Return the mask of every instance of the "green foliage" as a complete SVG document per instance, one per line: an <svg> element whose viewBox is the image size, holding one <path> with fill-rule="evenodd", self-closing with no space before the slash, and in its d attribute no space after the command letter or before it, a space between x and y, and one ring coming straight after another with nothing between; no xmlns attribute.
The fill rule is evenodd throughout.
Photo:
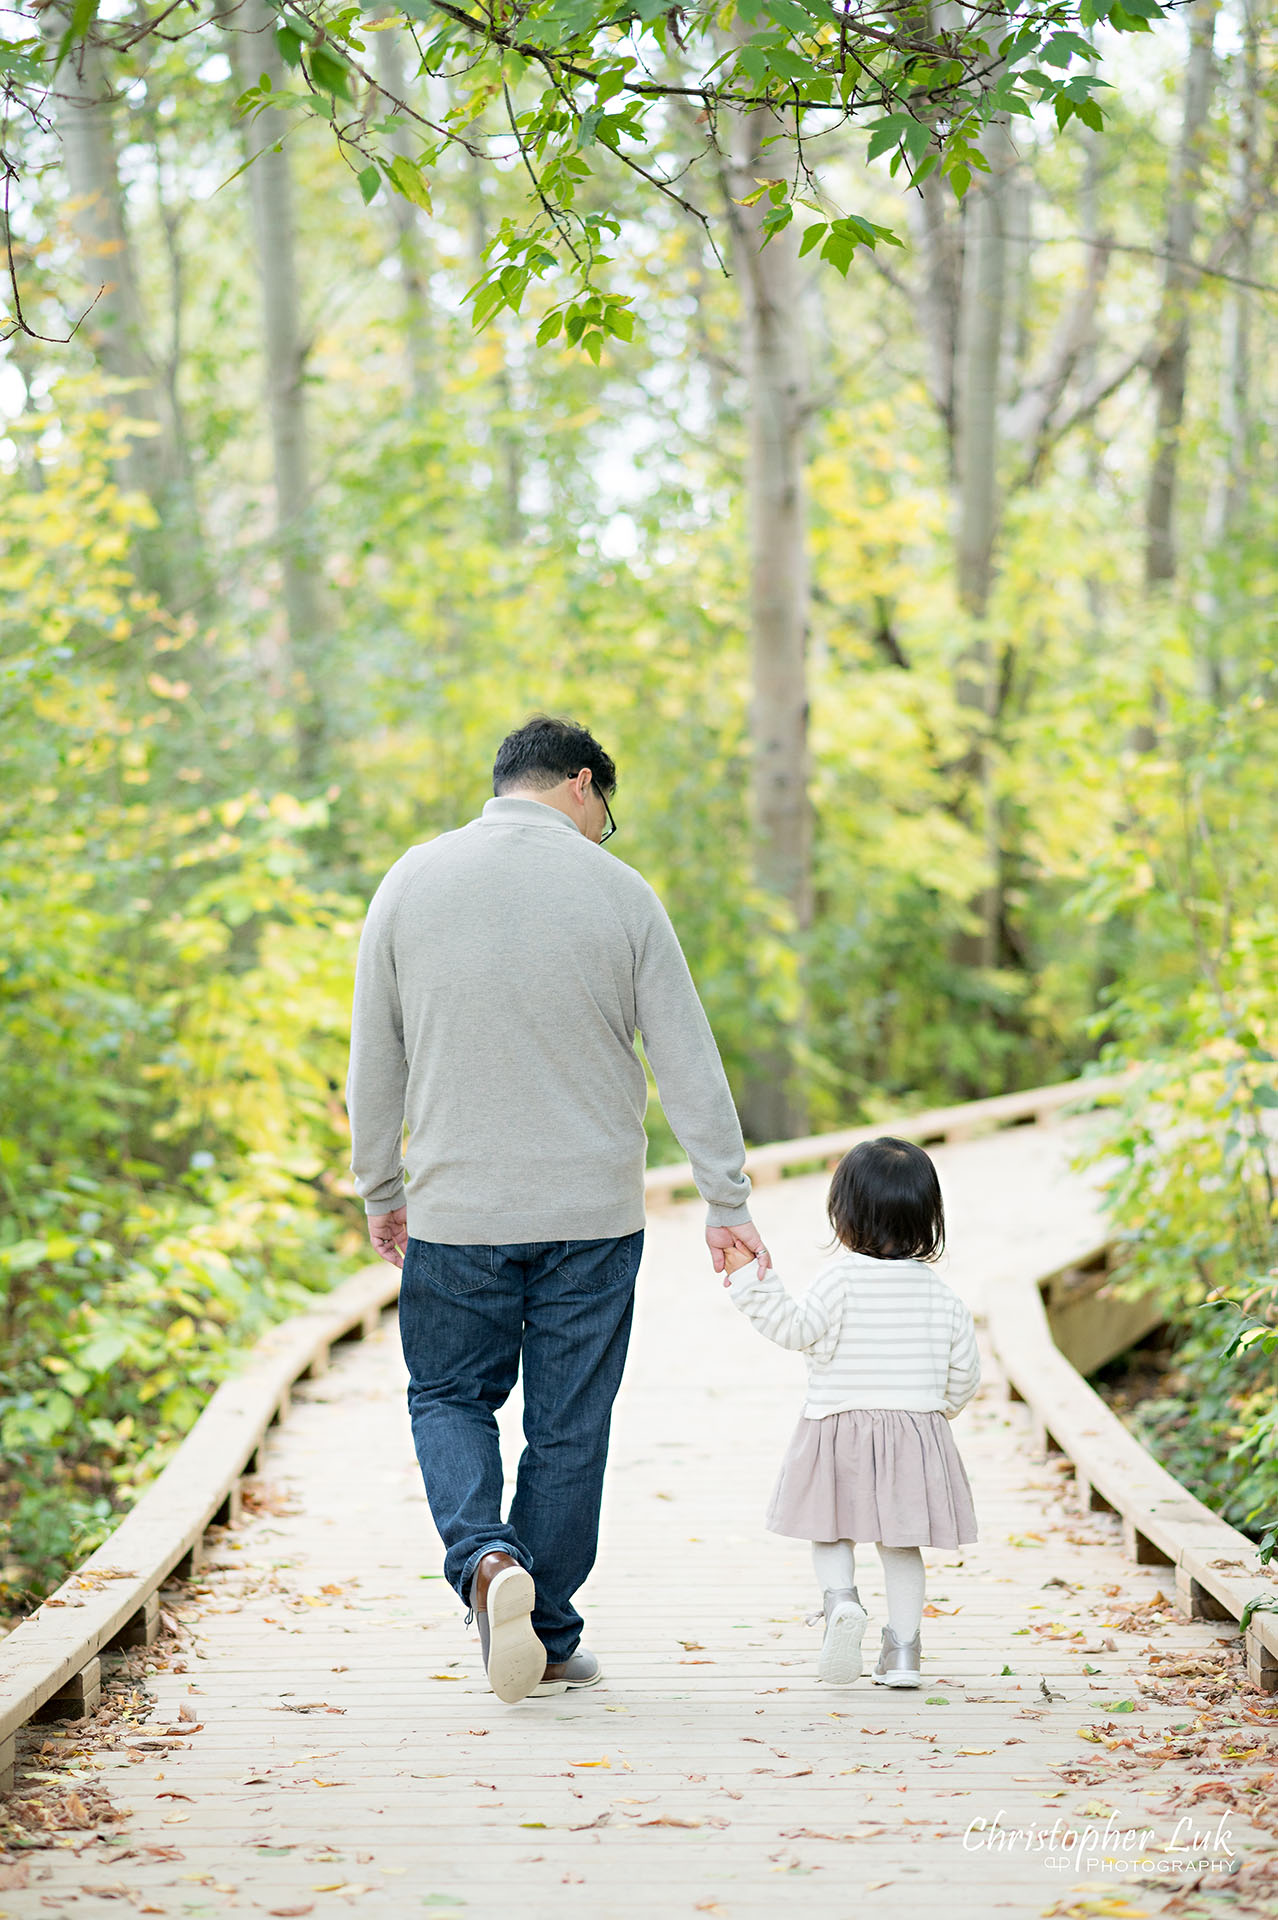
<svg viewBox="0 0 1278 1920"><path fill-rule="evenodd" d="M1090 28L1104 21L1117 33L1145 32L1164 10L1153 0L1100 7L1097 0L1026 0L1001 36L989 11L970 0L951 6L943 29L921 8L902 24L897 7L874 0L837 10L825 0L703 0L674 10L653 0L601 5L598 0L531 0L509 14L445 0L405 0L421 58L412 98L388 100L369 65L369 40L395 23L344 0L280 0L275 38L291 83L277 88L266 74L239 96L241 115L318 119L329 128L367 206L385 185L417 206L429 206L431 172L451 149L491 157L490 163L525 176L526 217L505 222L488 247L488 271L471 289L477 327L506 305L517 311L529 281L567 276L565 339L597 362L608 339L628 340L626 300L599 278L611 259L601 242L620 233L617 214L627 172L712 226L704 207L684 195L688 176L712 190L722 161L721 132L743 115L768 115L777 200L762 224L765 245L815 193L822 223L806 245L845 276L856 249L899 240L892 230L851 212L834 212L810 156L815 142L869 114L867 157L891 156L891 169L915 186L938 170L960 198L985 161L981 141L992 121L1050 107L1061 129L1074 119L1096 131L1103 124ZM96 18L96 0L73 0L53 65L88 37L111 60L134 61L167 16L123 30ZM44 43L33 34L5 48L10 94L35 118L46 68ZM705 138L689 166L671 152L671 109L696 108ZM474 134L487 109L498 108L510 139L498 150ZM199 16L182 33L206 32L210 18Z"/></svg>
<svg viewBox="0 0 1278 1920"><path fill-rule="evenodd" d="M339 1095L357 917L344 901L314 886L308 838L324 822L325 806L252 791L209 805L182 804L179 772L203 731L190 684L172 676L173 626L131 580L128 536L148 515L108 477L125 426L83 388L74 428L47 450L39 492L9 490L0 537L0 587L8 611L0 663L0 725L9 747L0 779L0 1209L0 1607L37 1597L99 1539L192 1422L239 1346L341 1273L357 1241L336 1194L344 1126ZM168 772L163 800L147 791Z"/></svg>
<svg viewBox="0 0 1278 1920"><path fill-rule="evenodd" d="M1125 980L1101 1016L1115 1034L1110 1057L1144 1062L1098 1149L1111 1163L1110 1209L1127 1245L1122 1269L1134 1289L1154 1288L1178 1337L1167 1394L1140 1407L1136 1428L1170 1469L1236 1524L1260 1531L1278 1515L1278 1132L1278 913L1269 876L1278 720L1267 686L1267 661L1260 684L1250 684L1227 710L1179 698L1159 757L1131 770L1129 830L1088 888L1091 911L1131 916L1137 941Z"/></svg>

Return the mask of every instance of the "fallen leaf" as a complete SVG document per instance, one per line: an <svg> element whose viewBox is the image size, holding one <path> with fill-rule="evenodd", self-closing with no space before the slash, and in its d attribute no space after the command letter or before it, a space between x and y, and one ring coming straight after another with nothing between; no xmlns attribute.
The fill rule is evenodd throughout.
<svg viewBox="0 0 1278 1920"><path fill-rule="evenodd" d="M932 1603L927 1603L923 1608L923 1616L933 1618L951 1616L961 1611L961 1607L957 1606L948 1609L939 1607Z"/></svg>
<svg viewBox="0 0 1278 1920"><path fill-rule="evenodd" d="M309 1914L314 1911L314 1903L306 1903L288 1906L282 1906L267 1910L274 1920L299 1920L299 1917Z"/></svg>
<svg viewBox="0 0 1278 1920"><path fill-rule="evenodd" d="M968 1747L963 1747L956 1750L956 1753L961 1756L970 1756L987 1755L991 1754L995 1750L991 1749Z"/></svg>
<svg viewBox="0 0 1278 1920"><path fill-rule="evenodd" d="M569 1763L576 1768L596 1768L611 1769L611 1761L606 1755L599 1759L575 1762Z"/></svg>
<svg viewBox="0 0 1278 1920"><path fill-rule="evenodd" d="M657 1827L691 1829L696 1829L702 1826L703 1822L697 1818L685 1818L669 1815L663 1815L638 1823L644 1827Z"/></svg>
<svg viewBox="0 0 1278 1920"><path fill-rule="evenodd" d="M172 1812L163 1817L162 1824L179 1824L187 1822L191 1816L187 1813L183 1812Z"/></svg>
<svg viewBox="0 0 1278 1920"><path fill-rule="evenodd" d="M686 1652L699 1652L705 1650L703 1643L692 1641L682 1640L678 1643L683 1647Z"/></svg>

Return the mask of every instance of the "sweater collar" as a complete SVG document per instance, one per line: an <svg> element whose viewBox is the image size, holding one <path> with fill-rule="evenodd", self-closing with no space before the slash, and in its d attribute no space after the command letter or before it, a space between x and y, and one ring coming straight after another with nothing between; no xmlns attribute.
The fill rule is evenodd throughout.
<svg viewBox="0 0 1278 1920"><path fill-rule="evenodd" d="M486 801L479 820L487 824L501 824L556 828L562 828L574 834L578 831L571 820L555 808L538 801L512 796L499 796Z"/></svg>

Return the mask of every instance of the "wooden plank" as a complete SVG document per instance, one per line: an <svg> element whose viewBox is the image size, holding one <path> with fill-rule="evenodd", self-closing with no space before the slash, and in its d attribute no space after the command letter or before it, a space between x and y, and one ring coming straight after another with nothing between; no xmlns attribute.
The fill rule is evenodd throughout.
<svg viewBox="0 0 1278 1920"><path fill-rule="evenodd" d="M1240 1619L1248 1601L1259 1590L1256 1581L1265 1577L1251 1542L1203 1504L1161 1467L1054 1346L1039 1287L1022 1282L1005 1283L995 1291L988 1316L990 1334L1002 1365L1040 1428L1071 1460L1092 1511L1099 1505L1121 1516L1128 1552L1138 1563L1183 1569L1181 1589L1188 1596L1197 1588L1199 1617L1208 1617L1209 1602L1218 1618ZM1266 1686L1278 1686L1278 1674L1262 1656L1278 1653L1278 1614L1254 1613L1247 1629L1248 1656ZM1235 1569L1254 1575L1249 1585L1235 1575Z"/></svg>
<svg viewBox="0 0 1278 1920"><path fill-rule="evenodd" d="M1022 1124L1045 1124L1071 1110L1093 1104L1120 1091L1128 1076L1116 1075L1073 1081L895 1118L880 1125L839 1130L749 1149L744 1165L753 1183L771 1183L797 1168L834 1163L853 1147L886 1131L922 1143L967 1140L1002 1128ZM645 1182L649 1204L658 1204L696 1192L692 1172L687 1162L649 1170Z"/></svg>
<svg viewBox="0 0 1278 1920"><path fill-rule="evenodd" d="M356 1325L364 1333L375 1315L398 1294L398 1271L383 1264L362 1271L306 1312L271 1330L251 1351L237 1373L220 1387L173 1459L102 1546L38 1610L0 1641L0 1745L105 1648L149 1630L157 1589L184 1557L199 1548L206 1527L224 1505L230 1513L238 1493L238 1479L291 1387L316 1356Z"/></svg>

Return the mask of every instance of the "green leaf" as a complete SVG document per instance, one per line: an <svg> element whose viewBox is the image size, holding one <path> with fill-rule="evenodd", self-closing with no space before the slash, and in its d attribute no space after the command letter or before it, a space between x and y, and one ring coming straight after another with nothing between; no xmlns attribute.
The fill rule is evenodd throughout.
<svg viewBox="0 0 1278 1920"><path fill-rule="evenodd" d="M542 346L557 338L562 331L564 318L562 310L556 309L545 317L538 328L536 336L536 345Z"/></svg>
<svg viewBox="0 0 1278 1920"><path fill-rule="evenodd" d="M1273 1109L1278 1108L1278 1089L1268 1085L1262 1085L1254 1090L1254 1104L1258 1107Z"/></svg>
<svg viewBox="0 0 1278 1920"><path fill-rule="evenodd" d="M376 165L370 164L359 172L357 177L364 203L369 204L375 198L381 183L381 176Z"/></svg>
<svg viewBox="0 0 1278 1920"><path fill-rule="evenodd" d="M304 43L300 35L291 26L281 25L276 30L276 42L282 57L289 67L300 68Z"/></svg>
<svg viewBox="0 0 1278 1920"><path fill-rule="evenodd" d="M1239 1619L1239 1629L1244 1633L1252 1617L1257 1612L1278 1612L1278 1596L1271 1592L1262 1592L1247 1602Z"/></svg>
<svg viewBox="0 0 1278 1920"><path fill-rule="evenodd" d="M76 0L67 29L60 41L54 62L53 73L57 74L66 55L74 43L84 38L97 15L98 0Z"/></svg>
<svg viewBox="0 0 1278 1920"><path fill-rule="evenodd" d="M310 50L309 60L312 79L323 92L349 99L351 95L351 75L346 65L325 46L319 46Z"/></svg>
<svg viewBox="0 0 1278 1920"><path fill-rule="evenodd" d="M429 186L419 164L403 155L396 155L391 161L387 170L393 187L413 204L427 211L431 210L431 198Z"/></svg>
<svg viewBox="0 0 1278 1920"><path fill-rule="evenodd" d="M816 247L828 230L828 222L821 221L813 223L807 227L802 236L799 248L799 257L803 258Z"/></svg>
<svg viewBox="0 0 1278 1920"><path fill-rule="evenodd" d="M793 220L793 208L787 203L783 205L771 207L765 214L761 223L764 236L763 247Z"/></svg>
<svg viewBox="0 0 1278 1920"><path fill-rule="evenodd" d="M766 64L773 74L785 80L810 83L816 79L816 70L812 62L785 48L772 47L766 50Z"/></svg>
<svg viewBox="0 0 1278 1920"><path fill-rule="evenodd" d="M770 67L765 49L754 43L748 43L739 49L737 56L737 65L756 86L763 86L769 77Z"/></svg>

